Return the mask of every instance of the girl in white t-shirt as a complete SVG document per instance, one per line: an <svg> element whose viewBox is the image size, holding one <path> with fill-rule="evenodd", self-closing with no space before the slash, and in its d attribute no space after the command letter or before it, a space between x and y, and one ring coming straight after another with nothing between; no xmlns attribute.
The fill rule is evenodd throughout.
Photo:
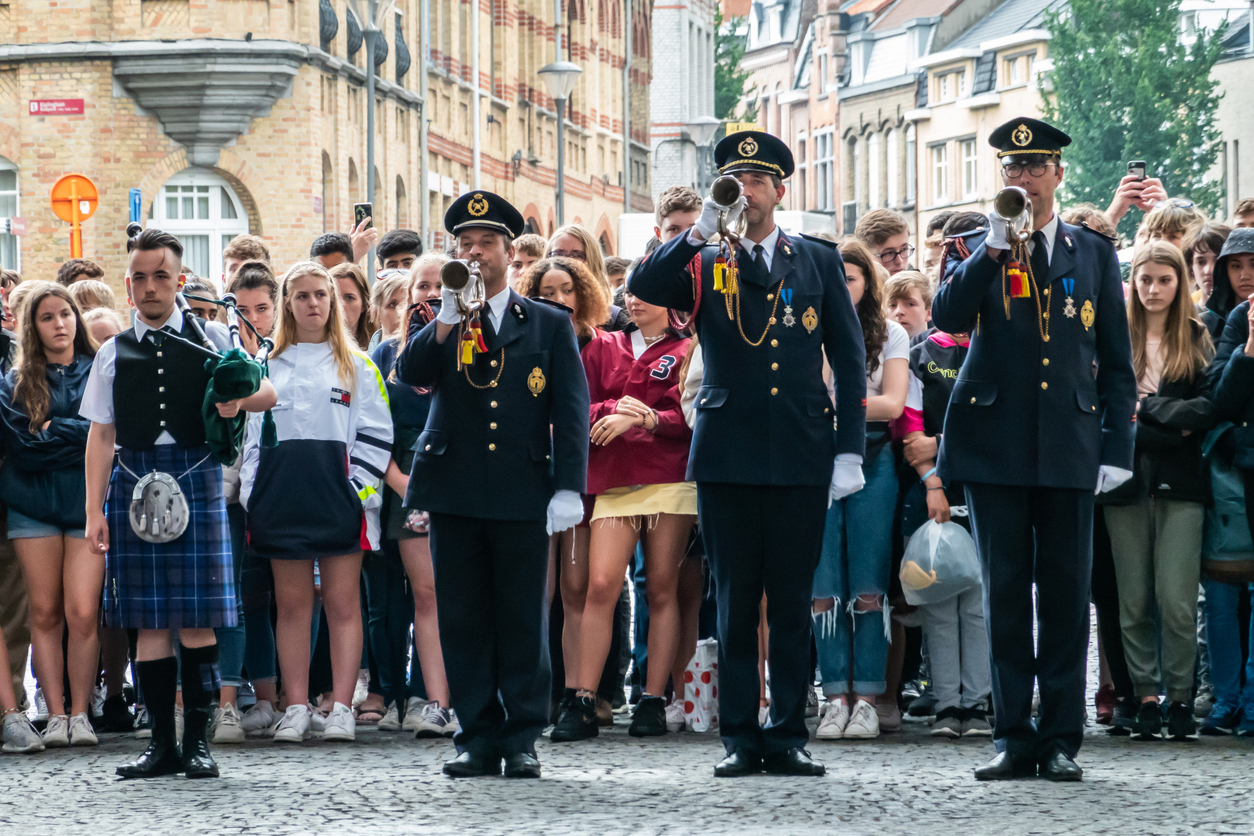
<svg viewBox="0 0 1254 836"><path fill-rule="evenodd" d="M841 245L850 294L862 325L867 355L867 436L863 467L865 488L831 505L827 518L822 555L815 574L813 620L823 692L829 703L816 733L820 739L875 738L880 733L875 701L886 690L885 673L890 630L889 607L886 598L891 568L892 532L897 486L888 423L902 415L908 388L909 336L899 323L886 319L882 305L883 280L874 258L862 243L852 240Z"/></svg>

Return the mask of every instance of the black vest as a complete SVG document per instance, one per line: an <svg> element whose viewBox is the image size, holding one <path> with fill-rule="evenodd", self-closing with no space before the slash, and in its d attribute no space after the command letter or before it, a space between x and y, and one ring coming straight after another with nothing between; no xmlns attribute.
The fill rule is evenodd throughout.
<svg viewBox="0 0 1254 836"><path fill-rule="evenodd" d="M117 444L129 450L144 450L153 448L162 431L168 431L180 447L200 446L206 442L202 406L211 376L205 369L205 354L174 339L148 334L141 340L137 339L133 326L115 337L116 355L113 395ZM185 316L181 337L195 343L199 342ZM160 348L153 342L152 335L162 340Z"/></svg>

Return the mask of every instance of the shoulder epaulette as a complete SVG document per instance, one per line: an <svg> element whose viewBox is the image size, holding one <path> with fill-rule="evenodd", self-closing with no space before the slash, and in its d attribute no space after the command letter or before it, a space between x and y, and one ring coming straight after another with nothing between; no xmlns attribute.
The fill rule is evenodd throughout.
<svg viewBox="0 0 1254 836"><path fill-rule="evenodd" d="M1083 229L1086 230L1113 244L1118 244L1118 237L1110 236L1089 226L1086 222L1082 222L1078 225Z"/></svg>
<svg viewBox="0 0 1254 836"><path fill-rule="evenodd" d="M808 240L836 249L839 247L838 242L830 240L803 232L799 235Z"/></svg>
<svg viewBox="0 0 1254 836"><path fill-rule="evenodd" d="M544 297L534 296L533 297L529 297L530 301L540 303L569 314L573 314L573 310L565 305Z"/></svg>

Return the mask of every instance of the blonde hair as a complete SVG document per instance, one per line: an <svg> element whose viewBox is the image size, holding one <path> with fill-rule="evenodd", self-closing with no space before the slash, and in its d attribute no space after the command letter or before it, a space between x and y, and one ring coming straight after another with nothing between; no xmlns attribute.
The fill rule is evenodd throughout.
<svg viewBox="0 0 1254 836"><path fill-rule="evenodd" d="M26 281L18 284L11 290L6 306L9 315L16 323L15 327L20 330L22 309L25 299L37 285L37 281Z"/></svg>
<svg viewBox="0 0 1254 836"><path fill-rule="evenodd" d="M1148 263L1169 267L1175 272L1177 281L1176 293L1168 310L1161 349L1163 353L1162 381L1192 381L1195 376L1209 361L1214 351L1209 334L1199 321L1189 293L1188 274L1183 255L1177 247L1163 240L1145 244L1134 257L1130 274L1132 287L1127 300L1128 319L1131 336L1134 370L1139 380L1143 376L1148 364L1147 337L1147 312L1135 287L1139 270Z"/></svg>
<svg viewBox="0 0 1254 836"><path fill-rule="evenodd" d="M599 243L588 229L578 224L568 224L557 229L550 237L546 246L546 258L553 247L556 238L562 235L568 235L578 238L583 244L585 255L583 262L594 278L602 284L608 297L611 292L602 251Z"/></svg>
<svg viewBox="0 0 1254 836"><path fill-rule="evenodd" d="M113 309L116 304L115 296L111 288L105 283L96 279L80 279L68 286L70 295L82 312L101 307Z"/></svg>
<svg viewBox="0 0 1254 836"><path fill-rule="evenodd" d="M885 284L885 307L889 306L898 299L908 298L912 290L918 290L924 307L930 306L935 291L932 282L924 273L914 270L903 270L888 278Z"/></svg>
<svg viewBox="0 0 1254 836"><path fill-rule="evenodd" d="M125 320L121 314L113 308L101 307L96 307L83 312L82 317L84 325L89 327L96 322L100 320L107 320L117 329L116 333L120 333L126 328L126 324Z"/></svg>
<svg viewBox="0 0 1254 836"><path fill-rule="evenodd" d="M362 303L362 310L355 327L350 333L358 348L364 349L368 345L376 327L372 314L370 286L363 271L355 262L344 262L331 269L329 275L332 280L332 285L338 298L338 280L345 278L351 279L357 287Z"/></svg>
<svg viewBox="0 0 1254 836"><path fill-rule="evenodd" d="M1189 201L1178 198L1172 198L1159 202L1144 218L1140 227L1149 235L1158 234L1166 236L1177 236L1184 237L1206 223L1206 217Z"/></svg>
<svg viewBox="0 0 1254 836"><path fill-rule="evenodd" d="M412 279L411 270L404 269L377 280L371 290L370 305L372 310L380 313L379 320L379 327L382 328L382 311L392 296L399 291L405 292L405 297L401 307L402 313L408 308L409 300L408 292ZM381 339L387 339L390 335L384 334Z"/></svg>
<svg viewBox="0 0 1254 836"><path fill-rule="evenodd" d="M351 390L355 387L356 379L353 339L346 328L343 310L335 281L330 273L320 264L310 260L294 263L284 275L280 283L279 323L276 331L275 344L270 356L276 358L297 342L295 317L288 304L292 283L296 280L308 276L314 276L326 282L330 299L328 319L324 331L324 340L330 344L338 369L339 380Z"/></svg>

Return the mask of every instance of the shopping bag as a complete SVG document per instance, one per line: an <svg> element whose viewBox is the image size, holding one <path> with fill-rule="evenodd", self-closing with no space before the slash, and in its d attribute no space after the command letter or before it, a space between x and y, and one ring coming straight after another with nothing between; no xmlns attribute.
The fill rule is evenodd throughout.
<svg viewBox="0 0 1254 836"><path fill-rule="evenodd" d="M974 542L965 528L954 522L940 523L930 520L915 531L906 547L902 560L899 576L906 601L913 606L932 604L947 600L981 584L981 572Z"/></svg>
<svg viewBox="0 0 1254 836"><path fill-rule="evenodd" d="M714 639L707 639L697 642L696 651L684 671L684 709L686 730L693 732L706 732L718 729L718 642Z"/></svg>

